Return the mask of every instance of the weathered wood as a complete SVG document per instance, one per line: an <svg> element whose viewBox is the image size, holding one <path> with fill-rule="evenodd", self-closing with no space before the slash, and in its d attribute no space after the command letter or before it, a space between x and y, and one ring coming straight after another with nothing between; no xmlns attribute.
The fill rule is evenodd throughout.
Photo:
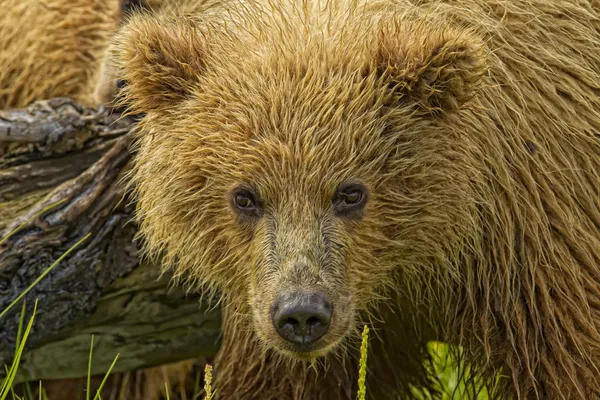
<svg viewBox="0 0 600 400"><path fill-rule="evenodd" d="M139 263L139 249L134 241L137 226L131 221L132 209L123 179L129 160L130 131L135 128L135 120L107 110L92 110L81 107L68 99L54 99L33 104L27 109L0 112L0 145L4 144L4 153L0 160L0 238L48 206L63 200L61 204L33 220L0 247L0 311L4 308L34 281L50 264L87 234L92 234L27 295L27 313L31 314L34 299L38 299L38 310L28 343L19 380L77 377L86 375L91 333L95 334L94 373L105 372L117 353L121 353L115 371L126 371L215 353L218 346L220 319L218 310L207 311L200 303L197 295L186 295L182 288L169 288L167 275L158 280L158 266ZM0 321L0 365L10 363L16 342L20 307L16 307Z"/></svg>
<svg viewBox="0 0 600 400"><path fill-rule="evenodd" d="M143 264L126 277L117 280L106 289L97 303L95 312L89 317L80 319L59 333L44 338L22 361L20 373L16 378L17 382L29 380L85 377L92 333L94 336L94 348L92 374L104 374L118 353L119 357L113 372L125 372L203 356L215 355L219 345L220 325L220 312L205 305L200 308L196 296L187 296L181 288L174 287L168 290L168 280L165 276L158 280L158 269L153 265Z"/></svg>

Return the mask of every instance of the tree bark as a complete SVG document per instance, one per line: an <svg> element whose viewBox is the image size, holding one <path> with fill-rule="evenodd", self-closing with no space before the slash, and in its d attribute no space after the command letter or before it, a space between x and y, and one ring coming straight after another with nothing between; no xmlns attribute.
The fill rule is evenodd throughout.
<svg viewBox="0 0 600 400"><path fill-rule="evenodd" d="M131 221L133 208L123 179L130 159L131 130L135 128L135 119L109 109L94 110L81 107L69 99L52 99L35 103L25 109L0 111L0 239L51 204L61 203L31 221L0 246L0 311L4 309L69 248L86 236L91 234L27 295L27 318L32 314L34 300L38 299L37 311L17 380L72 378L86 376L91 337L95 334L92 374L105 373L118 352L119 359L113 371L128 371L191 358L214 354L219 347L220 311L199 302L199 295L186 293L185 288L169 286L169 275L159 276L159 267L148 262L140 263L138 246L135 241L136 225ZM0 320L0 365L10 364L15 348L22 302Z"/></svg>

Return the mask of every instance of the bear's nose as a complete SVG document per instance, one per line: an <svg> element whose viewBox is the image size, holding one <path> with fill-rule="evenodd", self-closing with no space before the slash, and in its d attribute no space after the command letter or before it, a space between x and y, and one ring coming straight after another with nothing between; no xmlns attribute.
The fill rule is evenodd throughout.
<svg viewBox="0 0 600 400"><path fill-rule="evenodd" d="M274 304L271 310L271 317L275 328L279 335L286 340L295 344L304 345L314 342L321 338L328 330L330 325L332 313L332 305L324 294L320 293L283 293Z"/></svg>

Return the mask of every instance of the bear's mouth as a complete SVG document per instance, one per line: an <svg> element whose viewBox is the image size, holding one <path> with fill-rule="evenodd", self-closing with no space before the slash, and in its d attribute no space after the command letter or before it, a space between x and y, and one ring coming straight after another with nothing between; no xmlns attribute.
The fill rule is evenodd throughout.
<svg viewBox="0 0 600 400"><path fill-rule="evenodd" d="M283 353L289 357L296 359L303 360L313 360L317 358L322 357L329 353L331 350L337 346L337 342L335 343L329 343L325 341L318 342L310 343L299 345L289 345L285 348L279 350Z"/></svg>

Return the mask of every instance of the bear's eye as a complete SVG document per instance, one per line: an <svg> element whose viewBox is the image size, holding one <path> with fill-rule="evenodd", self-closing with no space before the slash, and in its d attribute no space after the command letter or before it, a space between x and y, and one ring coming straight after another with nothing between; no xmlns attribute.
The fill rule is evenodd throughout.
<svg viewBox="0 0 600 400"><path fill-rule="evenodd" d="M363 194L360 190L356 190L349 193L343 193L344 200L346 204L356 204L360 202L362 200Z"/></svg>
<svg viewBox="0 0 600 400"><path fill-rule="evenodd" d="M332 200L335 212L340 216L357 216L360 212L366 203L367 197L367 192L366 188L358 184L344 184L339 187Z"/></svg>
<svg viewBox="0 0 600 400"><path fill-rule="evenodd" d="M250 190L243 188L238 188L232 192L231 196L231 200L234 207L237 211L244 214L249 216L253 216L257 217L261 215L260 205L255 194Z"/></svg>
<svg viewBox="0 0 600 400"><path fill-rule="evenodd" d="M243 194L237 194L235 198L235 202L238 207L242 209L245 209L252 208L253 204L253 200L249 197Z"/></svg>

